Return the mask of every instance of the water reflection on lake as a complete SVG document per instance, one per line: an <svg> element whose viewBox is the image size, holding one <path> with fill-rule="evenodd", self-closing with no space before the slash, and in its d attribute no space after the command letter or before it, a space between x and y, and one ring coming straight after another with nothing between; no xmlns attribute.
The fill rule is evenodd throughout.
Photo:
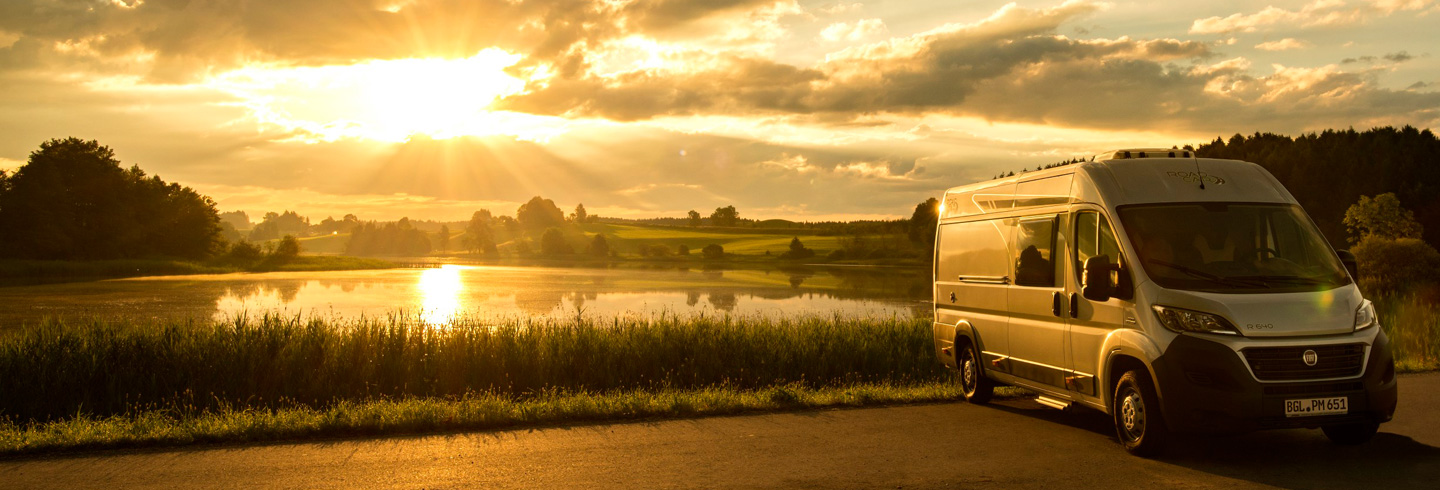
<svg viewBox="0 0 1440 490"><path fill-rule="evenodd" d="M190 318L206 319L271 312L293 315L348 318L385 316L401 310L439 324L457 315L532 315L571 316L583 311L586 315L605 316L671 311L680 313L723 312L742 314L826 314L837 312L853 315L889 316L928 315L929 273L923 269L848 268L794 268L765 270L666 268L573 268L446 265L438 268L365 271L298 272L151 277L36 286L0 287L0 327L36 323L45 316L62 318L117 317L151 320Z"/></svg>

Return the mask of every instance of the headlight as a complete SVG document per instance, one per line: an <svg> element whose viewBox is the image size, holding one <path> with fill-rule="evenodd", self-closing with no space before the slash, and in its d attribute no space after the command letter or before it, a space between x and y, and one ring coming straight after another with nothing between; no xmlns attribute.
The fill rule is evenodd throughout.
<svg viewBox="0 0 1440 490"><path fill-rule="evenodd" d="M1368 300L1362 300L1362 303L1356 311L1355 316L1354 330L1358 331L1364 329L1374 326L1379 322L1372 302Z"/></svg>
<svg viewBox="0 0 1440 490"><path fill-rule="evenodd" d="M1232 335L1239 335L1240 333L1229 321L1219 315L1177 308L1156 305L1152 307L1161 322L1167 329L1177 332L1193 332Z"/></svg>

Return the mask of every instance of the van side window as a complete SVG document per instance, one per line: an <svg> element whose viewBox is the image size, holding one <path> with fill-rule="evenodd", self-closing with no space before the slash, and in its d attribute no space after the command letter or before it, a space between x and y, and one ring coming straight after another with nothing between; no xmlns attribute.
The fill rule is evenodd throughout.
<svg viewBox="0 0 1440 490"><path fill-rule="evenodd" d="M1015 284L1021 286L1055 287L1054 249L1056 225L1056 216L1050 216L1040 219L1022 219L1017 225L1015 245Z"/></svg>
<svg viewBox="0 0 1440 490"><path fill-rule="evenodd" d="M1109 222L1105 217L1094 211L1082 211L1076 215L1075 261L1076 281L1080 280L1080 271L1084 271L1084 264L1089 258L1101 255L1109 256L1111 265L1121 263L1120 250L1118 242Z"/></svg>
<svg viewBox="0 0 1440 490"><path fill-rule="evenodd" d="M956 223L947 223L940 225L938 251L937 280L951 281L963 277L999 280L1009 276L1008 253L1008 241L1013 227L1001 219L988 220Z"/></svg>

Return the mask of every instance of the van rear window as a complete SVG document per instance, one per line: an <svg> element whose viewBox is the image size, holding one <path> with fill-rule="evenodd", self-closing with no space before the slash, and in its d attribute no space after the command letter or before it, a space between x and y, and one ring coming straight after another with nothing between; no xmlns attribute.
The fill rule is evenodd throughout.
<svg viewBox="0 0 1440 490"><path fill-rule="evenodd" d="M1010 275L1008 244L1013 227L1001 219L945 224L940 226L938 247L937 280L955 281L963 277L985 279L999 279Z"/></svg>
<svg viewBox="0 0 1440 490"><path fill-rule="evenodd" d="M1015 284L1021 286L1055 287L1055 266L1053 250L1055 241L1056 221L1055 215L1039 219L1023 219L1017 225L1015 241Z"/></svg>

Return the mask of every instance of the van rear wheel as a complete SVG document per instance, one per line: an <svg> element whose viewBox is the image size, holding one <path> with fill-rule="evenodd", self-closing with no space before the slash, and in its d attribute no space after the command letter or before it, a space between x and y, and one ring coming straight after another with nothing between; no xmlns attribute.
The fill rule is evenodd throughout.
<svg viewBox="0 0 1440 490"><path fill-rule="evenodd" d="M962 391L966 400L974 404L985 404L993 397L994 382L985 377L981 371L979 357L973 343L967 343L961 354L958 364Z"/></svg>
<svg viewBox="0 0 1440 490"><path fill-rule="evenodd" d="M1141 457L1156 455L1164 449L1168 434L1159 402L1148 372L1133 369L1125 373L1120 379L1115 388L1112 410L1119 440L1127 452Z"/></svg>

